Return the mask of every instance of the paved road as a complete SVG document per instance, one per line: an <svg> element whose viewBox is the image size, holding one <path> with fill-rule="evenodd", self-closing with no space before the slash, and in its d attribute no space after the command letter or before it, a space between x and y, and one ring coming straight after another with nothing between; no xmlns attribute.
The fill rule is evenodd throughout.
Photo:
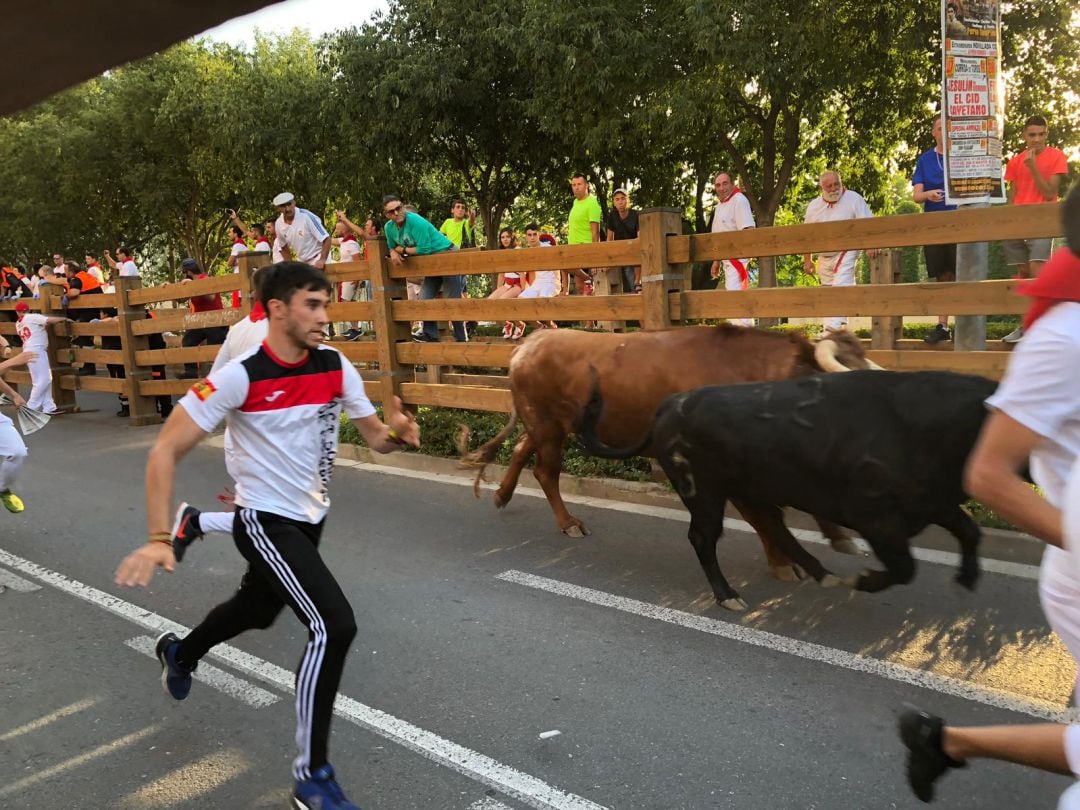
<svg viewBox="0 0 1080 810"><path fill-rule="evenodd" d="M551 808L906 808L919 806L906 791L893 717L904 701L919 703L964 723L1017 723L1063 710L1074 677L1071 662L1045 627L1031 577L987 574L974 595L953 584L948 567L924 563L914 585L874 596L772 581L756 540L733 532L722 541L722 564L752 609L740 617L714 606L680 522L633 512L574 506L595 532L578 542L559 535L542 500L521 495L502 513L473 498L470 488L434 478L385 474L345 465L336 474L324 552L356 609L360 631L345 672L330 754L349 793L368 810ZM20 489L28 511L1 517L0 593L0 807L161 808L286 807L292 749L291 675L305 638L289 615L267 632L247 634L206 660L190 699L176 704L163 693L147 646L163 627L190 626L234 588L243 566L228 537L215 537L195 547L177 575L160 577L144 592L112 585L115 564L144 536L141 466L156 429L128 429L112 416L113 400L89 395L101 412L59 418L29 440L32 455ZM939 791L943 808L1052 807L1067 780L1010 766L982 764L948 776ZM209 507L226 481L220 450L201 446L182 467L177 487L186 499ZM817 547L826 563L845 574L863 563Z"/></svg>

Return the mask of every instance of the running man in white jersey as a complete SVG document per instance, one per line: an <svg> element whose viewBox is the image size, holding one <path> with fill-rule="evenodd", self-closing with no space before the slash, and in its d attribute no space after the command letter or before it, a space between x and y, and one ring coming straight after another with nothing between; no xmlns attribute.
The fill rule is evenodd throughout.
<svg viewBox="0 0 1080 810"><path fill-rule="evenodd" d="M986 403L990 411L965 472L965 490L1009 521L1047 544L1040 567L1039 596L1045 615L1075 661L1080 661L1080 513L1080 376L1075 372L1080 362L1080 188L1075 188L1063 207L1069 247L1060 249L1042 269L1037 279L1021 283L1020 292L1034 299L1023 321L1024 339L1013 352L1001 385ZM912 791L925 803L933 798L935 782L948 770L978 758L998 759L1080 778L1080 725L1038 724L983 727L948 726L942 718L911 708L900 716L900 735L908 750L907 775ZM1058 810L1080 810L1080 783L1075 783L1059 799ZM1033 490L1024 476L1027 469L1046 497ZM994 805L989 795L983 805Z"/></svg>
<svg viewBox="0 0 1080 810"><path fill-rule="evenodd" d="M24 351L34 352L34 358L29 364L32 385L30 397L26 404L29 408L49 414L58 413L52 394L52 373L48 357L48 325L72 321L68 318L43 315L39 313L29 313L29 305L23 301L17 301L14 309L17 314L16 331L22 343Z"/></svg>
<svg viewBox="0 0 1080 810"><path fill-rule="evenodd" d="M807 223L830 222L873 217L872 213L861 195L844 187L840 176L836 171L828 170L821 174L819 184L822 193L808 204L804 220ZM860 251L852 250L818 254L817 267L809 254L804 256L804 271L812 275L816 273L822 286L854 286L856 282L856 272ZM824 319L826 329L839 330L846 328L847 316L836 316ZM877 250L870 250L866 253L871 256L876 255Z"/></svg>
<svg viewBox="0 0 1080 810"><path fill-rule="evenodd" d="M321 271L300 262L284 262L261 270L260 299L270 321L266 341L192 387L161 430L147 463L148 542L121 562L115 582L128 586L147 586L159 566L173 572L176 560L168 531L176 464L225 419L235 448L229 470L237 484L233 540L249 566L234 597L213 609L183 640L167 632L157 642L165 689L177 701L188 697L194 670L208 650L250 629L269 627L287 605L308 629L309 640L296 674L297 757L294 762L294 804L300 808L357 808L344 797L326 755L333 707L345 659L357 629L351 606L317 550L330 500L327 493L337 448L339 416L343 407L372 450L387 454L407 444L419 446L419 430L398 399L386 403L386 425L377 417L358 373L338 351L322 344L332 284Z"/></svg>
<svg viewBox="0 0 1080 810"><path fill-rule="evenodd" d="M26 446L10 418L0 413L0 501L9 512L20 513L24 511L25 507L21 498L12 491L28 453ZM32 363L36 360L36 353L25 349L22 353L0 363L0 374L12 368ZM6 395L17 408L26 405L26 400L0 377L0 392Z"/></svg>
<svg viewBox="0 0 1080 810"><path fill-rule="evenodd" d="M738 231L755 228L756 224L749 201L745 195L732 181L728 173L720 173L715 177L714 188L718 202L714 210L710 232L717 233ZM718 279L722 268L724 274L725 288L730 291L749 290L749 258L717 260L713 262L710 271L711 278ZM750 318L728 319L741 326L754 326L754 321Z"/></svg>

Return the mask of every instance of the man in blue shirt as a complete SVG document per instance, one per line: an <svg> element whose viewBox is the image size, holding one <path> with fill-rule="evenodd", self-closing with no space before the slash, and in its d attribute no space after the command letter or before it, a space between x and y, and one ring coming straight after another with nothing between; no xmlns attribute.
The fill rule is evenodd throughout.
<svg viewBox="0 0 1080 810"><path fill-rule="evenodd" d="M935 147L920 155L912 180L914 201L922 204L925 212L956 210L956 206L946 205L944 186L944 157L942 143L942 119L940 114L934 119L933 128ZM956 244L941 244L924 246L924 253L928 276L939 282L952 282L956 280ZM926 343L933 344L950 339L947 315L939 315L937 327L924 339Z"/></svg>
<svg viewBox="0 0 1080 810"><path fill-rule="evenodd" d="M383 198L383 211L387 221L384 227L384 233L390 252L391 262L396 266L402 266L408 256L427 255L457 249L451 240L420 215L406 210L400 198L392 194ZM420 300L430 300L436 297L441 289L446 299L457 299L462 297L462 275L424 277L421 287ZM413 338L416 342L438 342L438 330L436 321L424 321L422 331ZM453 332L456 341L464 343L467 339L464 322L454 321Z"/></svg>

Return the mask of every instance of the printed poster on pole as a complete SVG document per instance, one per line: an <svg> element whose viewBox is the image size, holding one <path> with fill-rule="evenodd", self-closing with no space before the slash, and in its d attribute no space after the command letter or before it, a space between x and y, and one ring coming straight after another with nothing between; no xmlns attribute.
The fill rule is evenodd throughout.
<svg viewBox="0 0 1080 810"><path fill-rule="evenodd" d="M941 11L943 54L942 99L946 203L956 205L1005 202L1002 156L1004 117L1003 79L1001 73L1001 12L999 3L985 0L942 0Z"/></svg>

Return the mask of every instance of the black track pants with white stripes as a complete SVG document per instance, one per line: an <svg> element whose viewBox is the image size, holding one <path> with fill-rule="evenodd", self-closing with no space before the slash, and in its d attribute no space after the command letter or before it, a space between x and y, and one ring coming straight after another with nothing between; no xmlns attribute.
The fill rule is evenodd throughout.
<svg viewBox="0 0 1080 810"><path fill-rule="evenodd" d="M327 744L334 703L347 653L357 630L352 608L317 550L323 524L309 524L250 509L238 509L234 523L234 542L249 566L234 597L212 609L205 619L182 640L177 652L178 660L189 665L195 663L215 645L233 638L246 630L268 628L287 604L308 629L309 640L297 671L296 696L298 758L293 762L296 779L304 779L327 762Z"/></svg>

